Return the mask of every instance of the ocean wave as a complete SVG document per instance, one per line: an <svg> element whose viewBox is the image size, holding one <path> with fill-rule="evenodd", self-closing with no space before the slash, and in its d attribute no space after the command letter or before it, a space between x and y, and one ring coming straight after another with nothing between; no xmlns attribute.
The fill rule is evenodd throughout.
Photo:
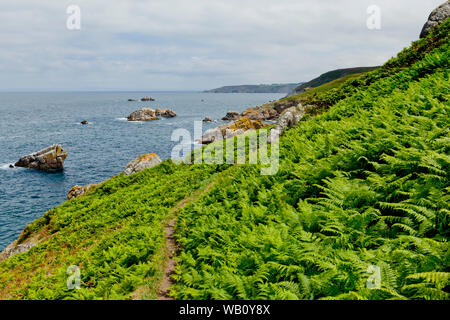
<svg viewBox="0 0 450 320"><path fill-rule="evenodd" d="M11 164L12 166L12 163L8 163L6 164L0 164L0 170L6 170L11 169L10 166Z"/></svg>

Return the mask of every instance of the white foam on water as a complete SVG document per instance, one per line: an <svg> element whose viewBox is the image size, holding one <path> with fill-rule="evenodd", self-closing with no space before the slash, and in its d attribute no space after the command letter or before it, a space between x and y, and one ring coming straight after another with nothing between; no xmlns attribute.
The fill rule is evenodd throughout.
<svg viewBox="0 0 450 320"><path fill-rule="evenodd" d="M9 164L0 164L0 170L6 170L11 169L10 166L12 163L7 163Z"/></svg>
<svg viewBox="0 0 450 320"><path fill-rule="evenodd" d="M128 121L128 119L126 118L117 118L114 120L121 121L125 121L129 123L132 123L141 124L149 122L150 121Z"/></svg>

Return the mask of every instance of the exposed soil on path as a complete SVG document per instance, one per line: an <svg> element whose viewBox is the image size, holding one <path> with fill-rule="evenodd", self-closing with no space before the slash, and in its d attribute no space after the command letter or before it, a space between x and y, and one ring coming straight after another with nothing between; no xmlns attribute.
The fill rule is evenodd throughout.
<svg viewBox="0 0 450 320"><path fill-rule="evenodd" d="M176 263L174 259L176 252L177 247L176 242L174 238L174 229L176 218L172 218L167 224L165 228L165 237L166 245L168 253L168 260L165 266L164 270L164 274L159 290L158 296L158 300L174 300L169 296L170 288L174 284L174 279L170 276L174 275Z"/></svg>
<svg viewBox="0 0 450 320"><path fill-rule="evenodd" d="M168 260L165 265L164 270L164 275L159 288L157 300L175 300L169 295L170 291L170 288L175 282L172 276L174 274L175 270L176 263L174 259L178 248L176 241L174 237L174 229L176 221L176 216L170 219L165 228L165 236L166 246L168 254ZM177 211L183 208L188 204L196 200L203 194L209 191L214 184L217 179L217 177L204 188L205 189L198 190L190 196L184 199L180 202L169 212L169 216L171 216Z"/></svg>

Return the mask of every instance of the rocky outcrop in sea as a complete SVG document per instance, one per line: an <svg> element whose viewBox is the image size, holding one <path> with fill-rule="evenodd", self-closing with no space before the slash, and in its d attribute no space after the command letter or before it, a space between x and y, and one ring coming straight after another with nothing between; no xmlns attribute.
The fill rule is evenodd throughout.
<svg viewBox="0 0 450 320"><path fill-rule="evenodd" d="M222 120L226 121L230 121L239 119L239 117L240 117L238 112L234 111L228 111L225 117L222 118Z"/></svg>
<svg viewBox="0 0 450 320"><path fill-rule="evenodd" d="M128 116L127 119L129 121L145 121L160 120L159 116L162 117L176 117L176 113L173 110L169 109L165 109L157 108L156 110L149 108L142 108L142 109L135 111Z"/></svg>
<svg viewBox="0 0 450 320"><path fill-rule="evenodd" d="M68 157L68 152L61 147L61 145L55 144L32 154L21 157L15 164L16 167L24 167L39 170L64 170L64 160Z"/></svg>

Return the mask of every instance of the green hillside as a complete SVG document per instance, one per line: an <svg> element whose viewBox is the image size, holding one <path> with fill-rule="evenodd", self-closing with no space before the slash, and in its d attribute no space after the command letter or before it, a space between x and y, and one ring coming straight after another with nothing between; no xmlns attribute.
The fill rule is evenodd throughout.
<svg viewBox="0 0 450 320"><path fill-rule="evenodd" d="M250 85L246 85L226 86L210 90L204 92L211 93L289 93L300 84L296 83L290 83L288 84L270 84Z"/></svg>
<svg viewBox="0 0 450 320"><path fill-rule="evenodd" d="M335 80L337 79L346 77L350 75L359 74L365 73L371 71L375 70L379 67L357 67L355 68L339 69L327 72L312 80L308 82L302 84L295 88L290 92L288 96L296 95L303 92L309 88L315 88Z"/></svg>
<svg viewBox="0 0 450 320"><path fill-rule="evenodd" d="M168 160L157 166L132 176L116 175L85 196L65 203L49 211L25 229L18 243L40 242L28 252L16 255L0 263L0 299L156 299L168 257L164 232L169 220L176 218L175 234L178 244L175 284L169 294L176 299L449 299L450 148L449 129L450 117L449 47L450 19L444 24L376 70L309 94L302 101L315 106L313 112L280 139L280 169L276 175L260 176L259 165L178 165ZM77 264L81 271L81 290L67 290L67 267ZM371 289L366 286L373 268L380 269L380 287Z"/></svg>

